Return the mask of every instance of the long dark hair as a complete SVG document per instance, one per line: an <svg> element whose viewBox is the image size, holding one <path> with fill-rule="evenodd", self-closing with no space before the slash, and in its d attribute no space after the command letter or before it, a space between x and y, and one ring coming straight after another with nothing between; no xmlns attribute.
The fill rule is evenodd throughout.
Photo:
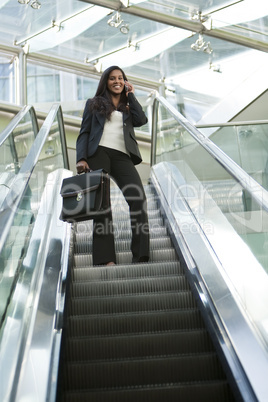
<svg viewBox="0 0 268 402"><path fill-rule="evenodd" d="M107 83L110 73L114 70L120 70L123 76L124 80L128 80L124 72L120 67L116 66L110 66L102 73L95 95L92 99L90 103L90 109L93 113L98 112L105 115L108 120L110 119L111 113L115 110L110 93L107 88ZM124 112L128 112L127 99L126 93L124 88L121 94L117 110Z"/></svg>

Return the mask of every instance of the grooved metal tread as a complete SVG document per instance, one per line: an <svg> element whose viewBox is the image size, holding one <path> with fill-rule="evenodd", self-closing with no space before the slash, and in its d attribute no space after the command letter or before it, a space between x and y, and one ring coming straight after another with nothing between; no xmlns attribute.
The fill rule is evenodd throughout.
<svg viewBox="0 0 268 402"><path fill-rule="evenodd" d="M120 191L113 187L111 191L117 264L113 266L92 266L92 221L80 222L74 225L73 261L67 311L64 362L61 376L63 387L59 402L149 402L178 402L233 402L234 399L194 298L183 270L173 247L162 217L157 206L157 198L149 185L146 188L150 233L150 263L132 264L132 255L130 250L131 236L128 207Z"/></svg>
<svg viewBox="0 0 268 402"><path fill-rule="evenodd" d="M136 313L159 311L166 311L190 309L196 309L196 302L191 291L176 292L156 293L132 295L128 295L128 297L116 296L115 294L113 297L109 296L95 297L90 299L90 302L87 297L72 298L69 303L70 316L94 315L99 314L107 314Z"/></svg>
<svg viewBox="0 0 268 402"><path fill-rule="evenodd" d="M175 383L179 377L181 382L200 381L216 381L222 378L224 373L218 362L216 354L212 352L202 354L169 356L167 357L149 357L145 359L132 359L112 361L95 361L89 362L67 363L66 372L66 379L67 387L71 389L103 388L112 387L116 383L118 387L145 385L159 383Z"/></svg>
<svg viewBox="0 0 268 402"><path fill-rule="evenodd" d="M180 290L189 290L189 285L184 274L179 276L158 277L140 278L137 279L133 278L131 280L127 279L114 280L90 281L74 282L76 283L71 284L71 296L78 297L90 296L88 297L105 296L123 295L134 294L142 294L150 292L162 292Z"/></svg>
<svg viewBox="0 0 268 402"><path fill-rule="evenodd" d="M172 247L172 245L170 237L166 236L165 237L159 238L154 238L150 240L150 249L153 250L167 249ZM85 242L81 242L81 241L74 243L74 250L75 254L86 253L91 253L92 251L92 239L91 241ZM116 252L118 252L125 251L125 252L130 250L131 239L115 239L115 246Z"/></svg>
<svg viewBox="0 0 268 402"><path fill-rule="evenodd" d="M104 389L94 390L73 391L66 394L62 400L62 402L152 402L179 402L183 401L192 402L228 402L233 401L233 398L228 387L227 381L212 381L194 382L180 383L155 384L142 386L118 388L113 387Z"/></svg>
<svg viewBox="0 0 268 402"><path fill-rule="evenodd" d="M122 265L118 265L111 267L102 266L96 267L86 267L76 268L72 270L72 276L74 281L95 280L111 280L123 278L127 279L134 278L138 278L158 276L180 275L184 273L179 262L177 261L169 261L167 262L163 262L159 264L155 263L145 263Z"/></svg>
<svg viewBox="0 0 268 402"><path fill-rule="evenodd" d="M85 227L82 225L80 225L75 234L75 238L77 243L80 242L88 242L92 241L92 228L91 226ZM167 236L167 229L164 225L160 226L153 227L151 224L150 231L150 238L153 239L159 237ZM120 240L120 239L124 240L131 239L131 232L130 227L125 229L124 228L119 230L116 228L114 228L114 234L115 240Z"/></svg>
<svg viewBox="0 0 268 402"><path fill-rule="evenodd" d="M157 262L164 261L162 262L171 261L177 261L177 256L174 248L170 248L166 249L150 250L150 262ZM91 253L86 253L82 254L74 254L74 262L76 267L92 266L92 257ZM116 252L116 256L117 264L131 264L132 260L132 255L131 251L124 251L120 252Z"/></svg>
<svg viewBox="0 0 268 402"><path fill-rule="evenodd" d="M198 309L188 309L184 310L180 309L179 310L163 311L141 312L101 315L79 316L69 317L67 322L69 335L70 337L106 335L131 334L146 333L146 332L150 333L162 331L167 331L187 329L197 329L204 328L202 317Z"/></svg>
<svg viewBox="0 0 268 402"><path fill-rule="evenodd" d="M120 220L121 219L115 220L113 222L114 230L116 231L130 229L130 225L129 216L125 216ZM75 225L77 232L81 232L84 233L88 231L90 234L92 231L92 221L90 220L86 220L88 221L83 221L76 224ZM149 226L151 232L155 229L161 228L164 226L163 219L162 217L157 217L149 219Z"/></svg>
<svg viewBox="0 0 268 402"><path fill-rule="evenodd" d="M177 331L150 333L124 336L120 335L116 336L68 338L65 352L70 362L102 359L100 360L140 358L150 356L158 356L160 351L165 356L177 354L203 353L214 350L210 339L207 333L203 328L198 330L186 331L185 330Z"/></svg>

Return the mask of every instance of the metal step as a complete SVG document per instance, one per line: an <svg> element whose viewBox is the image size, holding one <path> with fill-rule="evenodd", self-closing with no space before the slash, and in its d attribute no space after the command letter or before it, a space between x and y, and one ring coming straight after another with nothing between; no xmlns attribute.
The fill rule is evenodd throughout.
<svg viewBox="0 0 268 402"><path fill-rule="evenodd" d="M198 330L186 331L173 331L161 333L143 334L124 336L84 337L68 339L66 347L66 355L69 362L78 362L96 360L130 359L134 358L138 359L149 356L173 355L184 354L204 353L213 351L213 346L207 332L203 329Z"/></svg>
<svg viewBox="0 0 268 402"><path fill-rule="evenodd" d="M128 230L130 229L130 222L129 217L125 216L124 219L120 220L114 220L113 223L114 229L115 231ZM77 232L87 233L92 233L92 220L86 220L88 221L83 221L75 224L74 227ZM162 217L154 217L150 219L149 220L149 225L150 231L156 229L164 227L164 225Z"/></svg>
<svg viewBox="0 0 268 402"><path fill-rule="evenodd" d="M162 312L175 310L196 309L196 302L191 291L186 291L180 292L174 291L176 292L160 293L156 293L132 295L125 297L120 296L91 298L90 301L87 297L73 298L69 300L69 315L73 316L94 315L103 314L140 313L157 311Z"/></svg>
<svg viewBox="0 0 268 402"><path fill-rule="evenodd" d="M148 312L128 313L105 315L75 316L68 317L68 331L70 337L93 336L105 336L147 333L170 331L175 330L188 330L204 328L204 325L200 313L198 309L189 309L185 310L157 311Z"/></svg>
<svg viewBox="0 0 268 402"><path fill-rule="evenodd" d="M172 245L170 237L166 236L164 238L164 236L161 238L156 238L150 239L150 246L151 250L156 250L164 248L168 249L172 249ZM92 239L89 241L82 242L80 238L80 241L75 243L74 244L74 250L75 254L91 253L92 251ZM116 239L115 237L115 246L116 252L120 252L129 251L131 250L131 238L127 239Z"/></svg>
<svg viewBox="0 0 268 402"><path fill-rule="evenodd" d="M118 387L125 387L146 386L149 384L163 384L183 382L206 381L216 381L221 379L224 373L218 362L216 354L212 352L203 354L193 355L180 355L141 359L132 359L109 361L98 361L71 363L67 362L66 373L66 382L68 389L72 390L103 389L113 387L116 383Z"/></svg>
<svg viewBox="0 0 268 402"><path fill-rule="evenodd" d="M175 251L172 247L167 249L150 250L150 261L157 262L164 261L162 262L171 261L177 261L177 256ZM74 261L75 267L83 267L88 266L88 267L92 266L92 253L85 254L78 254L74 255ZM129 250L124 252L117 252L116 255L117 264L130 264L132 261L132 254Z"/></svg>
<svg viewBox="0 0 268 402"><path fill-rule="evenodd" d="M92 241L92 226L88 226L86 229L84 226L80 225L77 229L82 231L77 231L75 235L75 240L77 243L82 242L88 242ZM151 224L150 229L150 239L159 238L167 236L167 228L164 226L157 226L159 225L153 226ZM131 232L130 228L128 228L120 230L116 228L114 228L114 234L115 240L126 240L131 239Z"/></svg>
<svg viewBox="0 0 268 402"><path fill-rule="evenodd" d="M72 268L67 309L64 358L61 377L62 391L58 393L60 402L132 402L165 401L233 402L234 399L194 298L157 206L157 198L150 186L146 186L150 232L150 263L132 264L132 254L130 250L131 234L128 207L120 191L114 186L111 190L117 265L113 266L92 266L92 221L81 222L73 226L74 234L74 263Z"/></svg>
<svg viewBox="0 0 268 402"><path fill-rule="evenodd" d="M71 297L95 297L110 296L112 297L116 295L124 296L132 294L157 293L170 291L189 290L189 285L184 275L178 275L174 276L160 277L138 278L113 280L89 281L85 281L72 283L70 291Z"/></svg>
<svg viewBox="0 0 268 402"><path fill-rule="evenodd" d="M142 263L127 265L118 265L111 267L107 266L93 267L86 267L76 268L72 270L72 276L73 280L78 282L81 281L110 280L126 278L126 279L135 278L141 278L145 277L149 278L155 276L160 276L181 275L184 273L179 262L180 261L169 261L171 262L153 263Z"/></svg>
<svg viewBox="0 0 268 402"><path fill-rule="evenodd" d="M213 381L191 382L175 384L171 383L159 385L157 384L135 387L129 387L117 389L113 388L101 390L93 390L73 391L65 395L61 402L138 402L176 402L180 401L193 402L197 401L200 402L230 402L234 401L233 397L228 386L227 381L221 380L223 381Z"/></svg>

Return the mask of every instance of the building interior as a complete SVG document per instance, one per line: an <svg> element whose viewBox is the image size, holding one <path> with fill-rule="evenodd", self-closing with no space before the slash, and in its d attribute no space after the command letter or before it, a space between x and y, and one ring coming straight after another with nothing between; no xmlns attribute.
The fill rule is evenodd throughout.
<svg viewBox="0 0 268 402"><path fill-rule="evenodd" d="M0 0L0 188L0 400L4 402L39 401L58 402L185 401L212 402L247 401L266 402L268 397L268 234L268 113L268 1L261 0ZM76 175L76 144L86 100L94 97L103 70L114 65L123 69L148 119L146 124L134 130L143 161L136 166L142 180L147 198L150 234L150 262L134 264L131 259L131 236L128 207L116 184L111 179L111 196L117 261L115 267L92 266L92 219L71 223L60 220L62 204L61 189L63 180Z"/></svg>

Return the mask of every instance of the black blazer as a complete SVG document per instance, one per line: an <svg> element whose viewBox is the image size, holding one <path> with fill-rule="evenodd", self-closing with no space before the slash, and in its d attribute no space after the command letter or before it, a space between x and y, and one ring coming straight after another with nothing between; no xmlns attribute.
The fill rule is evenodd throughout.
<svg viewBox="0 0 268 402"><path fill-rule="evenodd" d="M91 100L90 99L86 101L80 132L76 142L77 162L81 160L86 160L96 152L103 132L106 117L98 112L94 113L90 112L89 105ZM148 119L143 111L141 106L133 93L129 93L128 98L130 113L123 113L123 128L125 144L126 148L129 153L132 160L135 165L139 164L142 160L136 138L135 139L134 127L139 127L147 123Z"/></svg>

